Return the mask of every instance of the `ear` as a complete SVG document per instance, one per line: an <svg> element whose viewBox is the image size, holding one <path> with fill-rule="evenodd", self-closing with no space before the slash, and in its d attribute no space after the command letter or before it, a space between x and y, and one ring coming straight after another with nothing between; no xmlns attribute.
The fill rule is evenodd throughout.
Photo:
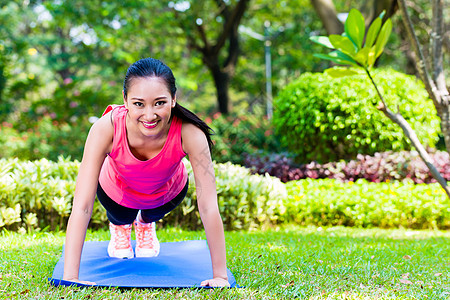
<svg viewBox="0 0 450 300"><path fill-rule="evenodd" d="M174 108L176 104L176 95L172 100L171 107Z"/></svg>

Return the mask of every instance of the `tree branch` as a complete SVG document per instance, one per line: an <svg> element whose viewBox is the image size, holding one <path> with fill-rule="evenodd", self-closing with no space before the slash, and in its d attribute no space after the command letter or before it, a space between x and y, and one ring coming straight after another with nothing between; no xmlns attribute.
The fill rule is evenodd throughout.
<svg viewBox="0 0 450 300"><path fill-rule="evenodd" d="M376 108L381 111L390 119L401 127L405 135L411 142L414 147L418 152L422 160L426 164L432 175L438 182L447 194L450 199L450 188L447 184L447 182L442 176L433 163L428 153L423 145L422 145L415 132L401 114L398 108L398 113L393 113L387 106L383 96L379 90L370 73L366 68L365 70L377 92L378 95L382 103L376 106Z"/></svg>
<svg viewBox="0 0 450 300"><path fill-rule="evenodd" d="M240 0L236 5L233 10L229 17L225 19L225 23L222 32L213 48L214 53L217 54L223 46L228 38L230 37L233 32L237 32L240 21L243 16L249 2L249 0Z"/></svg>
<svg viewBox="0 0 450 300"><path fill-rule="evenodd" d="M206 34L204 28L202 24L196 24L196 28L199 33L200 37L204 44L204 47L201 48L204 48L205 53L209 53L211 49L211 47L207 39Z"/></svg>
<svg viewBox="0 0 450 300"><path fill-rule="evenodd" d="M395 114L385 106L378 109L381 111L390 119L401 127L403 131L406 136L411 142L418 152L421 158L429 169L432 175L438 182L444 190L450 199L450 188L447 184L447 182L442 176L433 163L429 155L419 140L416 134L407 121L403 117L399 112Z"/></svg>
<svg viewBox="0 0 450 300"><path fill-rule="evenodd" d="M186 22L182 22L184 21L183 19L178 12L174 9L172 9L173 12L175 16L175 20L177 20L177 22L180 28L184 29L184 33L187 38L188 44L189 47L194 49L200 52L200 53L204 54L206 53L205 48L201 47L197 42L195 38L191 32L191 28L189 28L189 26L183 25L188 23Z"/></svg>

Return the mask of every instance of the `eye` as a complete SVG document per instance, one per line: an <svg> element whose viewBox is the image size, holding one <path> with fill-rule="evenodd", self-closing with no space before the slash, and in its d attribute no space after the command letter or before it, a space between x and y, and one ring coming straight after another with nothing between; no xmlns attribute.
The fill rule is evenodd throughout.
<svg viewBox="0 0 450 300"><path fill-rule="evenodd" d="M155 106L158 106L163 105L167 102L165 101L157 101L155 104Z"/></svg>
<svg viewBox="0 0 450 300"><path fill-rule="evenodd" d="M142 107L143 105L143 103L141 102L135 102L132 104L138 107Z"/></svg>

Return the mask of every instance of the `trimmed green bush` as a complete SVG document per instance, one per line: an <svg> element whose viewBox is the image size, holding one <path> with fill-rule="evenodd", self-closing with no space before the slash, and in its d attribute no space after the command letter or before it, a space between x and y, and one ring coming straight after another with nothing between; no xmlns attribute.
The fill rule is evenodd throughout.
<svg viewBox="0 0 450 300"><path fill-rule="evenodd" d="M354 182L345 183L335 179L305 179L286 183L289 195L285 202L286 212L283 222L293 222L303 225L330 226L341 225L345 226L395 228L400 227L420 229L450 229L450 204L446 195L439 184L415 184L411 181L380 183L371 183L361 179Z"/></svg>
<svg viewBox="0 0 450 300"><path fill-rule="evenodd" d="M337 225L361 227L379 227L388 228L403 227L420 229L426 228L450 229L450 204L444 192L438 184L415 184L411 181L401 182L371 183L364 180L346 183L332 179L315 180L311 179L293 181L283 184L279 179L269 176L251 175L248 169L229 163L224 164L215 164L216 179L219 205L224 225L227 230L244 229L252 229L271 226L278 223L296 223L302 225L331 226ZM36 228L64 229L71 210L79 162L61 158L57 163L43 159L36 161L20 161L16 159L0 159L0 228L11 230L32 230ZM186 161L186 166L191 176L189 188L186 198L177 208L163 219L162 225L179 226L190 229L201 229L202 225L196 205L195 187L190 164ZM104 209L99 202L95 201L90 228L107 228L108 223Z"/></svg>
<svg viewBox="0 0 450 300"><path fill-rule="evenodd" d="M354 159L359 154L371 155L377 152L407 150L411 148L400 127L395 124L376 109L374 104L379 102L375 89L365 74L338 78L332 78L322 73L304 73L298 79L287 86L281 91L274 101L274 115L273 122L284 146L297 155L297 161L305 163L314 160L320 162L336 161L340 159ZM419 138L425 145L434 146L437 141L440 130L440 124L432 101L428 99L427 93L422 83L414 77L391 70L374 70L374 79L391 109L396 111L398 106L404 117L417 133Z"/></svg>
<svg viewBox="0 0 450 300"><path fill-rule="evenodd" d="M54 162L44 159L37 161L20 161L16 159L0 159L0 226L13 230L21 228L64 228L71 210L79 162L60 158L58 162ZM226 164L215 164L216 179L219 204L225 228L229 230L238 229L251 229L276 223L280 215L284 214L283 201L287 196L286 188L279 179L269 176L251 175L248 169L228 163ZM188 193L184 201L162 221L174 225L179 225L185 228L198 229L202 226L196 205L194 178L191 178ZM106 227L108 223L105 211L99 202L95 201L93 213L90 226L94 228ZM185 164L188 170L192 174L190 163L186 159Z"/></svg>

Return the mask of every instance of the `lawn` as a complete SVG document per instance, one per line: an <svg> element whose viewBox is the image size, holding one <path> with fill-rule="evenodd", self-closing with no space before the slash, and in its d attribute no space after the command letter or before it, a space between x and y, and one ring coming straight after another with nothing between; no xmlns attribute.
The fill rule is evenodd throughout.
<svg viewBox="0 0 450 300"><path fill-rule="evenodd" d="M0 299L7 299L278 299L450 299L450 232L438 231L388 230L376 229L356 229L340 227L324 228L309 227L305 228L291 226L264 231L226 232L228 260L228 266L235 276L238 284L245 287L240 289L216 289L200 290L196 289L174 290L127 290L91 288L55 288L47 283L47 278L51 276L53 268L59 258L64 240L64 233L43 232L23 235L16 233L3 231L0 236ZM159 239L164 242L197 239L204 239L204 232L185 231L175 228L158 230ZM107 240L110 233L103 231L88 231L87 240Z"/></svg>

